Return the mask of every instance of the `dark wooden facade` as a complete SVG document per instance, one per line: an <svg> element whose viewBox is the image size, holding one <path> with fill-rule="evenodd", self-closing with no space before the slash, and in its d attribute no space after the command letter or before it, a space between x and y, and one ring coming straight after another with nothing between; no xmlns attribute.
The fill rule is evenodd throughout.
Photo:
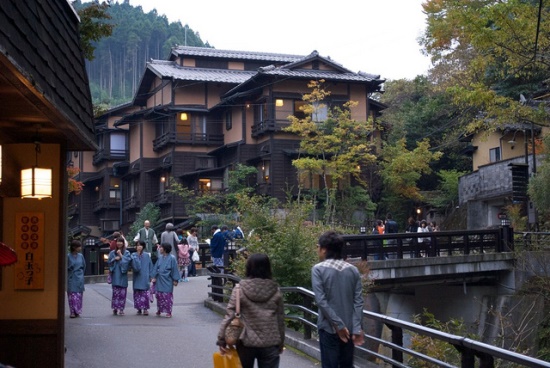
<svg viewBox="0 0 550 368"><path fill-rule="evenodd" d="M260 172L254 185L258 193L269 195L282 200L287 198L287 188L298 188L298 176L292 162L299 147L299 138L281 130L289 124L287 116L298 112L298 103L303 103L301 96L311 91L306 85L312 80L325 80L332 93L329 104L340 104L349 100L358 101L360 105L352 110L353 119L362 121L378 116L383 106L370 98L371 94L380 91L383 80L377 75L354 73L328 58L322 57L315 51L306 56L269 53L221 50L179 46L174 48L169 60L153 60L148 64L135 98L131 103L114 109L98 119L97 124L104 128L102 139L109 140L109 135L125 133L128 150L128 160L95 160L92 165L84 157L80 162L82 177L114 165L120 166L123 210L121 228L127 230L141 206L152 201L161 207L161 230L167 222L178 223L190 215L179 198L166 194L164 184L171 178L198 192L205 190L204 183L210 185L207 190L225 190L228 172L238 163L255 166ZM76 216L71 223L71 228L78 229L83 225L93 228L101 222L100 217L90 223ZM139 205L131 197L139 193ZM101 228L95 236L109 233ZM102 156L107 158L110 154L103 151ZM104 176L105 183L113 178ZM284 107L277 106L279 99Z"/></svg>

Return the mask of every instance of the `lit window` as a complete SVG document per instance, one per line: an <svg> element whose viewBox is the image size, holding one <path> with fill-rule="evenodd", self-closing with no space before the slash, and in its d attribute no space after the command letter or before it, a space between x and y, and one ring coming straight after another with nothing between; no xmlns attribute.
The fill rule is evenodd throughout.
<svg viewBox="0 0 550 368"><path fill-rule="evenodd" d="M211 190L211 180L209 179L199 179L199 191L205 192Z"/></svg>

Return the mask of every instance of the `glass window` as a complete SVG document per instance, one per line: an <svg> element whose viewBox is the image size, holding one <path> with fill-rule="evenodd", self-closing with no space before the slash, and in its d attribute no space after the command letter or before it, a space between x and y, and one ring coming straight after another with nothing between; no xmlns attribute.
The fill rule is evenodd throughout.
<svg viewBox="0 0 550 368"><path fill-rule="evenodd" d="M497 147L489 150L490 160L490 162L497 162L501 160L500 149L501 148Z"/></svg>
<svg viewBox="0 0 550 368"><path fill-rule="evenodd" d="M275 102L275 119L278 120L283 120L288 121L288 116L293 115L294 115L294 110L293 101L288 99L276 99Z"/></svg>
<svg viewBox="0 0 550 368"><path fill-rule="evenodd" d="M303 119L305 118L305 114L303 110L303 107L306 105L304 101L302 100L295 100L294 103L294 109L293 113L295 117L299 119Z"/></svg>
<svg viewBox="0 0 550 368"><path fill-rule="evenodd" d="M210 191L211 189L211 180L209 179L199 179L199 191L204 192Z"/></svg>
<svg viewBox="0 0 550 368"><path fill-rule="evenodd" d="M111 133L110 138L110 144L111 154L124 154L126 150L126 134L121 132L122 133Z"/></svg>
<svg viewBox="0 0 550 368"><path fill-rule="evenodd" d="M314 103L313 104L313 108L312 121L317 122L322 122L327 120L328 116L328 108L326 103L320 102L316 102Z"/></svg>

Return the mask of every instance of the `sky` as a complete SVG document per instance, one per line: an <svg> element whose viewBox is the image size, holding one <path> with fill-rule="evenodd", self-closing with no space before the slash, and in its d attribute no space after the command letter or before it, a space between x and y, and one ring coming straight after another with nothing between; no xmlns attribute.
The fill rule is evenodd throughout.
<svg viewBox="0 0 550 368"><path fill-rule="evenodd" d="M330 58L353 72L365 72L379 75L384 79L412 79L420 74L425 74L430 66L429 58L422 55L417 39L425 28L425 17L421 5L424 0L341 0L337 1L285 0L266 2L255 0L235 0L231 1L205 0L184 1L178 0L130 0L130 5L139 6L147 13L155 8L160 15L165 14L170 22L180 22L199 34L201 39L217 49L282 53L287 54L308 55L315 50L322 56Z"/></svg>

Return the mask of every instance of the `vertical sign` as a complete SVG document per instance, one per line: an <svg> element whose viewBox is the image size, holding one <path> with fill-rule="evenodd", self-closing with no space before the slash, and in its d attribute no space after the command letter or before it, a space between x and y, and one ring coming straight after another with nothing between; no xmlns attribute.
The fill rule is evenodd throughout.
<svg viewBox="0 0 550 368"><path fill-rule="evenodd" d="M27 213L16 213L15 234L15 249L18 257L18 261L15 265L15 290L35 290L44 289L44 217L44 213L38 212L29 212Z"/></svg>

